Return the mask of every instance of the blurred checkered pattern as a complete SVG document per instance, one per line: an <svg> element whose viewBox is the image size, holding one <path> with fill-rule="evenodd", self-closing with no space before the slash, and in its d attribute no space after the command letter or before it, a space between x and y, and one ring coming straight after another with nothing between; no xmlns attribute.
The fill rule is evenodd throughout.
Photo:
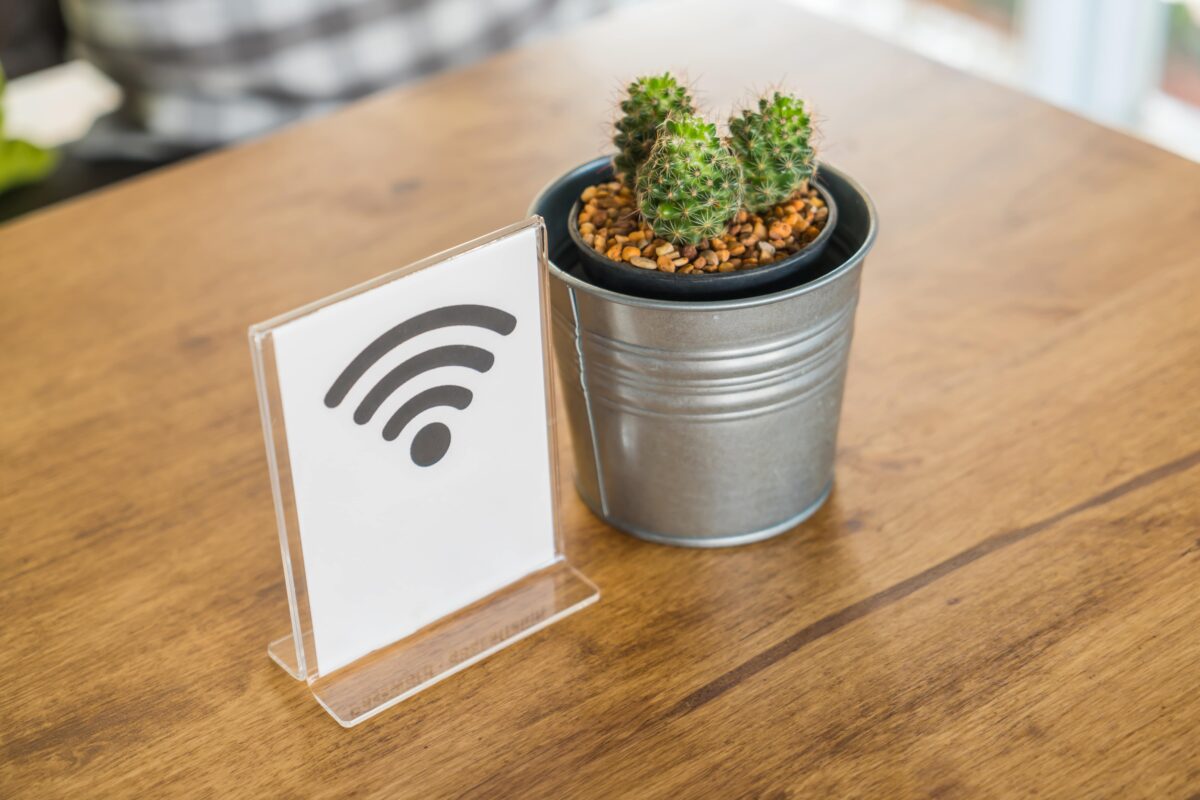
<svg viewBox="0 0 1200 800"><path fill-rule="evenodd" d="M155 158L177 155L260 134L284 123L319 113L383 87L452 66L461 65L611 6L613 0L62 0L75 52L92 62L123 86L126 98L119 113L100 122L85 142L89 151Z"/></svg>

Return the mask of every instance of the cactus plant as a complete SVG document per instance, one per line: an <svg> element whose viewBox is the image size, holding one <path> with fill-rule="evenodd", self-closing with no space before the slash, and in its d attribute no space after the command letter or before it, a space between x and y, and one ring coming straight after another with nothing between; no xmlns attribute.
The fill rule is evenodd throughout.
<svg viewBox="0 0 1200 800"><path fill-rule="evenodd" d="M648 157L655 142L657 130L671 114L695 114L691 98L686 89L669 72L659 76L642 77L629 85L627 90L628 96L619 104L623 115L617 122L613 141L618 150L614 160L615 171L630 189L635 188L637 171Z"/></svg>
<svg viewBox="0 0 1200 800"><path fill-rule="evenodd" d="M662 125L648 159L637 173L637 202L641 215L652 227L656 235L676 244L698 244L701 240L721 234L742 206L743 182L741 168L733 154L717 135L716 126L693 114L673 114Z"/></svg>
<svg viewBox="0 0 1200 800"><path fill-rule="evenodd" d="M759 111L743 110L741 116L729 119L730 144L742 166L745 183L745 201L748 211L761 212L785 201L804 188L813 171L813 151L810 145L811 125L802 101L792 96L776 92L771 100L759 99Z"/></svg>
<svg viewBox="0 0 1200 800"><path fill-rule="evenodd" d="M614 139L621 151L612 158L613 175L596 175L602 180L583 189L568 231L582 251L584 271L603 286L608 280L606 261L626 264L637 269L685 275L734 272L786 262L798 265L819 255L829 238L827 221L836 219L836 208L822 186L809 183L814 171L810 119L801 100L778 92L759 101L757 110L746 110L730 121L728 139L693 109L690 95L669 73L639 79L629 86ZM810 247L807 257L793 261L793 256Z"/></svg>

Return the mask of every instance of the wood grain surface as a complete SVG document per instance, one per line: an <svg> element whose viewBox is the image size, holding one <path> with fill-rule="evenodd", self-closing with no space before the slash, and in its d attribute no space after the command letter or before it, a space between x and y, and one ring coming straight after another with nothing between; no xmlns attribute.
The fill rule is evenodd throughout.
<svg viewBox="0 0 1200 800"><path fill-rule="evenodd" d="M1200 786L1200 166L783 6L712 3L639 7L550 41L374 98L327 118L26 217L0 228L2 419L0 423L0 670L0 796L9 797L1019 797L1195 798ZM779 80L812 100L822 119L823 156L860 179L878 202L883 233L866 266L845 405L835 495L815 518L785 536L739 549L694 552L641 543L599 524L572 494L563 501L572 560L603 589L601 602L347 732L265 656L266 641L287 632L286 600L245 333L248 325L521 218L536 190L566 169L605 151L606 122L621 83L643 70L686 70L717 114ZM754 48L698 45L736 29Z"/></svg>

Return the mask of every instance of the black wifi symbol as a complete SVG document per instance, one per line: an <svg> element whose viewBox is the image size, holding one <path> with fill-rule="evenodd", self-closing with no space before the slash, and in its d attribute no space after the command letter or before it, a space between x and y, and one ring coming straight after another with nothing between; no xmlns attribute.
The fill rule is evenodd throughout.
<svg viewBox="0 0 1200 800"><path fill-rule="evenodd" d="M484 328L503 335L511 333L517 324L514 316L497 308L480 305L454 305L431 310L415 316L385 332L360 352L338 377L326 394L324 401L327 407L336 408L363 374L386 354L403 343L423 333L450 326L468 326ZM354 420L360 425L366 424L388 397L410 379L430 370L446 366L465 366L482 373L490 370L494 363L493 354L481 348L467 345L450 345L430 349L403 362L383 376L367 394L354 412ZM440 385L419 393L401 405L384 426L382 436L387 442L396 439L408 424L423 411L442 406L465 409L473 399L472 391L458 385ZM449 428L441 422L433 422L421 428L414 437L410 452L413 462L420 466L430 466L440 461L449 448L451 437Z"/></svg>

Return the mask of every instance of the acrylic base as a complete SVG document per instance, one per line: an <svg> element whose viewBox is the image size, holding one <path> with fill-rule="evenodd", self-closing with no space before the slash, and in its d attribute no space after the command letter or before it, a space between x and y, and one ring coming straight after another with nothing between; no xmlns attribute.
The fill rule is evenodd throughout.
<svg viewBox="0 0 1200 800"><path fill-rule="evenodd" d="M347 666L309 681L309 687L319 703L344 727L353 726L465 668L598 600L599 592L592 583L563 560L521 580L393 644L372 653ZM268 655L294 678L303 679L298 665L294 638L290 635L270 643Z"/></svg>

